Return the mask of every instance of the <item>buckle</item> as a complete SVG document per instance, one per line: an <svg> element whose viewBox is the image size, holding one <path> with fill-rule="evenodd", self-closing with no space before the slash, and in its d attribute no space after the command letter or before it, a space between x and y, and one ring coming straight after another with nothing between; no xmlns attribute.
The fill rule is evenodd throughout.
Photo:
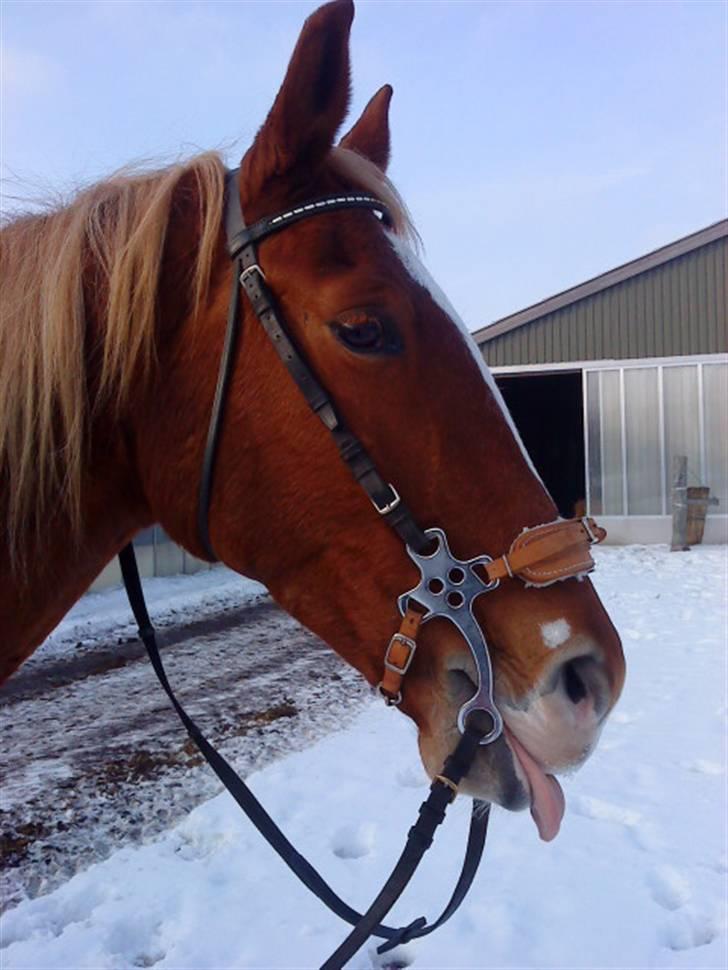
<svg viewBox="0 0 728 970"><path fill-rule="evenodd" d="M416 649L417 643L411 638L401 633L397 633L392 636L385 653L384 664L385 668L396 674L403 676L406 674L412 662ZM390 660L390 652L395 642L401 643L408 648L409 652L407 657L403 664L400 666Z"/></svg>
<svg viewBox="0 0 728 970"><path fill-rule="evenodd" d="M339 419L331 401L326 398L321 405L313 408L317 416L329 431L335 431L339 425Z"/></svg>
<svg viewBox="0 0 728 970"><path fill-rule="evenodd" d="M595 544L599 543L599 539L594 533L589 524L589 520L587 516L581 517L581 522L587 534L590 544Z"/></svg>
<svg viewBox="0 0 728 970"><path fill-rule="evenodd" d="M394 695L388 692L383 686L381 681L376 688L387 706L397 706L401 703L402 699L401 691L397 691Z"/></svg>
<svg viewBox="0 0 728 970"><path fill-rule="evenodd" d="M449 778L443 774L438 774L434 776L433 781L437 781L449 789L451 793L450 798L450 804L454 801L458 794L458 785Z"/></svg>
<svg viewBox="0 0 728 970"><path fill-rule="evenodd" d="M257 263L254 263L243 270L240 275L239 279L241 284L245 286L247 277L254 272L258 273L262 280L266 281L266 277L265 274Z"/></svg>
<svg viewBox="0 0 728 970"><path fill-rule="evenodd" d="M389 502L382 506L377 503L376 499L370 496L370 499L375 508L380 515L385 515L391 512L399 506L401 501L400 495L391 483L388 483L387 486L393 496Z"/></svg>

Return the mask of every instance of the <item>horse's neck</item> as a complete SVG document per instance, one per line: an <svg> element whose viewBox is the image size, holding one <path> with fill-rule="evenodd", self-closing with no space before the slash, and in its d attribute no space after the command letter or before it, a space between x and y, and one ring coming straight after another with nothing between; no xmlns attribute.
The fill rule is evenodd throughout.
<svg viewBox="0 0 728 970"><path fill-rule="evenodd" d="M51 508L41 528L39 541L25 542L25 561L18 567L12 568L7 551L0 549L0 684L37 648L89 586L103 568L138 529L148 524L143 504L134 495L134 485L121 472L115 477L111 468L97 468L86 478L82 533L75 539L72 532L56 509Z"/></svg>
<svg viewBox="0 0 728 970"><path fill-rule="evenodd" d="M94 415L87 448L88 462L82 478L81 534L77 536L59 511L64 506L60 496L48 503L48 511L40 529L40 542L21 539L24 561L20 569L11 567L8 550L0 544L0 684L5 680L43 641L103 569L136 532L152 524L177 501L181 475L196 481L192 464L175 466L171 452L180 442L170 442L168 414L190 415L189 402L206 376L191 368L192 386L184 386L181 397L160 400L154 383L145 386L141 373L124 408L123 417L110 406L107 412ZM175 372L161 353L171 334L181 330L191 237L194 233L194 216L189 216L186 224L170 235L162 275L164 285L159 296L159 315L169 328L160 351L160 370L173 382ZM159 464L175 467L174 473L165 468L166 491L157 500L154 513L150 507L148 480ZM93 305L96 290L90 285L88 325L91 331L100 326ZM2 503L3 482L0 474L0 529L6 513ZM215 378L215 362L209 362L211 385ZM185 521L193 514L185 507L180 517ZM90 281L96 279L92 265L88 271ZM93 377L95 364L88 363L88 371ZM156 435L146 433L148 425L156 429Z"/></svg>

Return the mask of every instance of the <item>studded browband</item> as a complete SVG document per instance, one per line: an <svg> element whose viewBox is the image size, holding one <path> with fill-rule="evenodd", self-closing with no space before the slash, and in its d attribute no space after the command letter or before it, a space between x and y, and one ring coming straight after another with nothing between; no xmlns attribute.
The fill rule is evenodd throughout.
<svg viewBox="0 0 728 970"><path fill-rule="evenodd" d="M513 542L508 552L488 564L479 567L486 582L496 584L505 579L520 579L528 586L543 587L564 579L581 576L593 570L594 564L589 547L604 540L606 533L592 518L584 517L567 520L561 520L523 530ZM418 634L425 612L410 595L399 629L390 640L384 659L384 673L378 689L388 705L398 705L402 699L402 683L415 655Z"/></svg>

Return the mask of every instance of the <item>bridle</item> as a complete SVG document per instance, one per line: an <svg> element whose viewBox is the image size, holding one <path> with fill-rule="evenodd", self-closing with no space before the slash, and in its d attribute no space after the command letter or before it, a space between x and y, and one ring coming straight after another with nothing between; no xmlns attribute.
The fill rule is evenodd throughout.
<svg viewBox="0 0 728 970"><path fill-rule="evenodd" d="M606 536L592 519L561 520L523 531L497 560L485 555L462 561L451 553L446 533L440 528L421 529L395 487L381 475L360 440L345 426L333 402L289 334L257 258L257 243L297 222L327 212L362 208L378 215L385 229L393 224L387 206L369 194L345 193L317 199L245 226L238 187L239 169L226 175L225 227L229 254L234 266L225 338L205 446L197 514L197 530L209 558L216 559L208 527L218 447L241 322L241 289L287 370L310 407L333 438L340 455L384 522L396 532L421 575L417 586L398 597L402 621L383 654L383 676L377 688L389 705L401 703L403 681L417 650L417 635L422 625L435 617L451 621L468 644L477 672L476 691L458 713L460 741L433 782L397 864L374 903L363 917L345 904L288 841L245 784L209 742L180 705L167 679L147 610L131 543L120 554L122 574L139 630L161 685L198 748L249 818L298 877L333 911L355 927L321 970L339 969L373 933L385 938L379 953L433 931L452 915L465 897L477 870L485 842L490 805L474 799L465 861L455 891L441 916L431 924L421 917L399 930L380 924L408 883L480 748L495 741L503 731L503 721L493 699L493 676L487 641L472 607L478 596L495 591L503 580L518 578L536 587L584 573L594 568L588 547Z"/></svg>

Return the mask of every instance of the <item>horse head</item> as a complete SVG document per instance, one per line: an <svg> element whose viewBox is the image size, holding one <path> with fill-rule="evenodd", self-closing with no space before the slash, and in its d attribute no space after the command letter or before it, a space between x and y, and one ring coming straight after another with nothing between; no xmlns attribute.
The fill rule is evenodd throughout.
<svg viewBox="0 0 728 970"><path fill-rule="evenodd" d="M388 112L392 89L383 86L345 137L336 142L350 100L349 33L354 11L350 0L336 0L315 12L304 25L280 91L228 191L237 192L246 223L339 193L364 192L381 200L393 218L382 222L370 209L327 211L297 222L259 242L258 262L293 341L351 429L423 529L443 529L453 555L462 561L504 554L524 530L558 520L557 509L528 459L493 381L465 327L422 266L408 237L408 215L385 174L390 152ZM59 618L97 570L137 530L157 520L177 542L198 556L209 558L195 516L206 435L223 344L232 270L222 226L223 168L208 160L157 182L120 183L87 204L88 217L77 246L58 250L55 275L67 282L82 274L85 299L77 299L78 344L87 350L88 396L102 395L105 369L94 378L94 366L125 371L126 399L89 414L93 443L77 451L86 515L80 542L69 544L61 533L46 545L46 555L77 570L76 580L9 658L15 665ZM373 685L381 682L386 647L402 621L397 601L421 580L413 558L342 462L332 436L312 412L246 301L242 299L242 334L233 359L207 521L212 549L229 567L264 582L277 602L324 640ZM495 742L482 746L463 788L474 795L515 810L531 803L542 837L554 836L562 814L561 792L551 774L577 766L590 753L621 688L624 670L620 641L590 581L570 570L564 580L533 585L509 577L473 603L474 617L486 637L493 669L493 695L505 729ZM400 710L416 722L423 765L434 776L459 738L458 715L483 676L457 626L438 617L422 625L416 653L403 683ZM19 250L26 232L56 248L82 219L71 209L40 227L9 227L7 238ZM136 309L146 298L155 344L144 367L128 348L141 346ZM35 584L28 584L7 613L6 630L35 615ZM36 419L30 410L17 447L27 479L32 473L31 434ZM61 420L76 428L73 407L48 397L46 426L53 430ZM135 263L135 233L153 244L154 258ZM109 257L127 219L131 241ZM24 299L23 266L17 258L18 300ZM61 308L54 336L69 315ZM17 368L28 356L18 343Z"/></svg>
<svg viewBox="0 0 728 970"><path fill-rule="evenodd" d="M406 217L384 173L390 154L388 115L391 87L380 89L346 137L335 143L349 100L349 32L353 14L351 2L340 0L319 9L306 21L275 103L242 163L235 184L247 223L334 193L369 190L396 209L398 226L390 229L368 211L337 211L304 220L260 242L259 263L298 348L332 396L340 413L422 525L445 529L453 552L462 559L504 552L524 528L557 520L558 512L523 449L496 388L463 325L425 271L406 237ZM399 625L398 596L418 583L413 562L341 461L329 433L311 412L247 305L242 340L231 384L209 517L210 534L216 553L228 565L265 583L276 600L376 685L382 678L384 648ZM496 701L505 723L504 736L481 751L466 785L472 793L510 808L523 807L531 798L543 836L554 835L560 816L559 793L545 774L574 767L588 755L622 686L623 661L619 639L589 580L581 577L534 588L514 579L476 602L475 612L492 652ZM152 419L161 436L174 436L178 413L187 411L189 431L163 466L145 462L148 493L161 522L188 548L203 556L188 501L172 501L171 480L197 482L205 414L209 411L215 359L220 355L230 267L221 244L216 286L204 309L181 330L169 353L168 381L178 389L176 405ZM417 723L422 760L430 774L436 774L458 737L457 714L478 681L471 654L455 626L437 619L426 625L405 683L400 709Z"/></svg>

